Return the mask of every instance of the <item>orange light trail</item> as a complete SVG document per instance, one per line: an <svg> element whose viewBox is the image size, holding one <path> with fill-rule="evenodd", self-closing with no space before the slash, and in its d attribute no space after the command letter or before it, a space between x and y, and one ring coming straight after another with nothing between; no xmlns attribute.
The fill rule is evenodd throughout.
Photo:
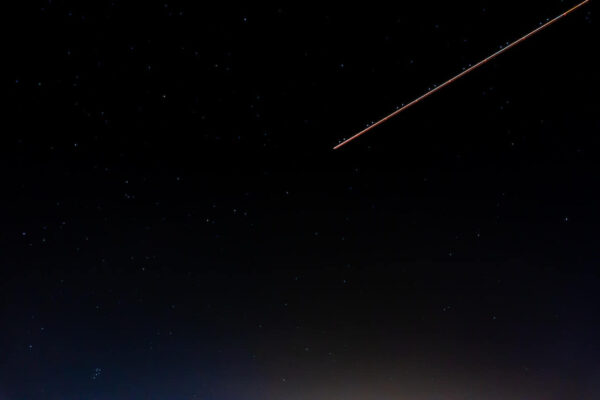
<svg viewBox="0 0 600 400"><path fill-rule="evenodd" d="M592 0L585 0L572 8L549 21L530 32L474 65L466 69L457 75L448 80L442 84L433 88L423 95L403 106L387 116L369 126L360 132L336 145L333 149L336 150L365 134L423 100L449 85L495 58L514 47L560 20L568 15L591 1Z"/></svg>

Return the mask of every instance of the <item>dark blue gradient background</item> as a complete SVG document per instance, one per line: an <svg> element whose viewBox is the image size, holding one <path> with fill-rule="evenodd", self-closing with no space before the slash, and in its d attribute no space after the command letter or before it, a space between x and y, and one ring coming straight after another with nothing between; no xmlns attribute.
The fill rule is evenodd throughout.
<svg viewBox="0 0 600 400"><path fill-rule="evenodd" d="M137 4L123 1L85 3L53 0L6 8L10 23L4 51L6 88L0 151L0 400L43 399L69 400L414 399L597 399L600 393L599 254L600 195L597 43L591 4L339 152L331 146L406 102L575 4L567 1L490 1L416 5L412 3L344 5L210 6L182 1Z"/></svg>

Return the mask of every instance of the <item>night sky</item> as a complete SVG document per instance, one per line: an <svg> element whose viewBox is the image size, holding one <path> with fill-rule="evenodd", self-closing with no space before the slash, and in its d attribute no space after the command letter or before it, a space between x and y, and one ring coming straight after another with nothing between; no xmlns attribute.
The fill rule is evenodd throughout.
<svg viewBox="0 0 600 400"><path fill-rule="evenodd" d="M152 2L50 0L25 2L5 13L10 29L3 37L4 105L0 143L0 400L468 400L600 399L600 131L598 37L592 21L592 3L342 149L333 152L334 145L517 38L576 4L569 0L489 0L474 2L409 2L266 6L184 1Z"/></svg>

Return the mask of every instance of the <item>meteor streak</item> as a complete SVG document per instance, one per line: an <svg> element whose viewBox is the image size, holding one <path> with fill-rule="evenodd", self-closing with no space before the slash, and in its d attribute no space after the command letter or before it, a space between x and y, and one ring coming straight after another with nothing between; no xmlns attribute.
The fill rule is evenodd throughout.
<svg viewBox="0 0 600 400"><path fill-rule="evenodd" d="M336 150L361 136L394 117L412 106L416 104L471 72L524 41L570 14L592 0L585 0L567 11L552 19L530 32L474 65L471 66L442 84L428 91L428 92L400 108L377 122L372 124L360 132L336 145L333 149Z"/></svg>

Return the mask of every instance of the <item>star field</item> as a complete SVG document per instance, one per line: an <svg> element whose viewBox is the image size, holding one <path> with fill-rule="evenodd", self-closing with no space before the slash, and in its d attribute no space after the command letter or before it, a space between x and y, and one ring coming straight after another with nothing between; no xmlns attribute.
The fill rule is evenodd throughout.
<svg viewBox="0 0 600 400"><path fill-rule="evenodd" d="M599 240L600 213L598 75L592 5L581 10L344 149L332 152L332 146L543 22L574 5L569 1L426 3L261 6L207 5L180 0L139 5L118 0L93 3L46 0L8 10L12 33L6 37L5 105L0 148L0 400L43 399L79 400L375 399L596 399L600 393Z"/></svg>

